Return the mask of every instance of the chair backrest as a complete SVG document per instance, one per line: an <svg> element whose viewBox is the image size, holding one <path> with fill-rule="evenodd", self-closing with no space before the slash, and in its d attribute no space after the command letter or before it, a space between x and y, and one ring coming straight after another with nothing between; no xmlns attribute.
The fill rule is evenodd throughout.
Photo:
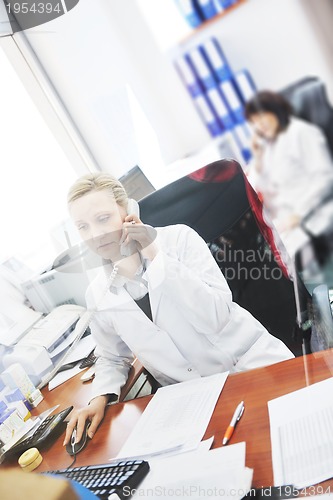
<svg viewBox="0 0 333 500"><path fill-rule="evenodd" d="M137 396L140 391L141 387L145 382L145 378L144 367L137 358L135 358L130 368L127 380L124 386L122 387L119 399L120 402L125 401L129 399L133 399ZM140 378L144 377L139 383L138 387L136 385Z"/></svg>
<svg viewBox="0 0 333 500"><path fill-rule="evenodd" d="M328 99L324 83L316 77L308 77L300 80L281 90L281 94L289 101L293 108L295 115L320 127L323 131L327 139L328 145L333 156L333 108Z"/></svg>
<svg viewBox="0 0 333 500"><path fill-rule="evenodd" d="M292 337L296 322L296 311L293 285L286 272L275 246L271 231L263 221L261 204L256 194L248 182L239 163L233 160L219 160L154 192L139 202L142 220L154 226L163 226L181 223L186 224L196 230L207 243L230 287L235 301L248 310L275 336L283 340L295 354L301 354L300 341L294 341Z"/></svg>
<svg viewBox="0 0 333 500"><path fill-rule="evenodd" d="M150 373L148 372L137 358L135 358L130 368L127 380L125 384L122 388L119 398L119 402L121 402L151 394L154 394L160 386L160 385Z"/></svg>

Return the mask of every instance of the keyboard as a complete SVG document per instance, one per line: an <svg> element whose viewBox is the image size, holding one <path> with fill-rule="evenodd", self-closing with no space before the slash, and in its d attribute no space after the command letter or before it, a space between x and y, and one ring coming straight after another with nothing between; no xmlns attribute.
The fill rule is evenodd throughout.
<svg viewBox="0 0 333 500"><path fill-rule="evenodd" d="M92 366L95 362L96 362L97 358L94 353L94 351L92 351L87 357L82 360L79 366L80 370L81 369Z"/></svg>
<svg viewBox="0 0 333 500"><path fill-rule="evenodd" d="M148 462L141 460L133 460L131 461L125 461L115 462L108 464L85 466L71 468L53 471L49 471L45 474L56 474L64 476L81 484L92 492L102 500L107 499L112 495L112 500L118 498L122 500L128 499L150 470Z"/></svg>

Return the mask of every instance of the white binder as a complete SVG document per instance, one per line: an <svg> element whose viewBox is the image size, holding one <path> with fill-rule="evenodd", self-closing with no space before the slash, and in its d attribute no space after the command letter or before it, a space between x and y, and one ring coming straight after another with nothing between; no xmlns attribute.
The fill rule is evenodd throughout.
<svg viewBox="0 0 333 500"><path fill-rule="evenodd" d="M222 134L223 130L218 120L209 104L209 103L204 95L202 95L197 97L194 101L196 107L201 117L209 131L212 137L215 137Z"/></svg>
<svg viewBox="0 0 333 500"><path fill-rule="evenodd" d="M232 131L238 144L245 162L248 162L252 156L250 145L250 136L246 124L244 123L245 124L240 124L236 125Z"/></svg>
<svg viewBox="0 0 333 500"><path fill-rule="evenodd" d="M236 123L243 124L244 120L243 104L240 99L231 80L226 80L220 84L220 89L230 108L233 116L236 122Z"/></svg>
<svg viewBox="0 0 333 500"><path fill-rule="evenodd" d="M184 57L180 57L176 60L175 64L178 71L181 77L191 96L194 97L203 93L203 88L198 78L194 72L185 56Z"/></svg>
<svg viewBox="0 0 333 500"><path fill-rule="evenodd" d="M207 91L207 95L215 111L225 130L229 130L233 128L235 124L233 117L232 117L228 108L221 94L217 88L213 88Z"/></svg>
<svg viewBox="0 0 333 500"><path fill-rule="evenodd" d="M216 8L216 3L212 0L197 0L197 3L204 19L209 19L215 16L218 12Z"/></svg>
<svg viewBox="0 0 333 500"><path fill-rule="evenodd" d="M250 74L247 69L243 69L238 71L234 74L234 79L238 88L244 103L248 101L255 95L256 91L256 89L253 81Z"/></svg>
<svg viewBox="0 0 333 500"><path fill-rule="evenodd" d="M193 49L189 52L187 56L190 63L195 73L198 77L204 88L207 90L216 86L217 85L217 81L211 69L203 55L202 51L201 51L199 46Z"/></svg>
<svg viewBox="0 0 333 500"><path fill-rule="evenodd" d="M178 7L183 16L188 23L192 28L196 28L197 27L202 23L202 19L200 14L197 9L194 1L192 0L175 0Z"/></svg>

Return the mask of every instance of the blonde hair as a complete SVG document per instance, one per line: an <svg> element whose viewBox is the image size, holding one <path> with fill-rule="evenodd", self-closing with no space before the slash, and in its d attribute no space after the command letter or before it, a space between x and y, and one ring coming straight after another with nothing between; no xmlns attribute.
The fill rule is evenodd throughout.
<svg viewBox="0 0 333 500"><path fill-rule="evenodd" d="M99 173L92 173L81 176L80 178L76 180L69 190L67 198L68 205L69 204L89 193L95 191L108 191L119 205L125 208L127 207L128 197L126 192L121 182L110 174L103 172Z"/></svg>

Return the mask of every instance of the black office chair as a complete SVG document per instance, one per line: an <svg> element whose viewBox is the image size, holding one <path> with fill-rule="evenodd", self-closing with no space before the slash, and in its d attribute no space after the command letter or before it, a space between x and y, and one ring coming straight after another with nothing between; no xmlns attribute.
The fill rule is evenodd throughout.
<svg viewBox="0 0 333 500"><path fill-rule="evenodd" d="M207 243L221 270L224 274L232 291L235 302L251 312L272 334L284 341L289 348L297 355L301 354L301 336L295 336L296 308L293 284L287 275L286 270L275 245L271 229L264 222L262 216L262 206L256 194L248 182L239 163L234 160L219 160L176 181L151 194L139 202L142 221L155 226L162 226L181 223L186 224L196 230ZM310 296L301 282L298 287L301 292L301 307L306 311Z"/></svg>
<svg viewBox="0 0 333 500"><path fill-rule="evenodd" d="M298 117L315 124L322 129L327 139L328 145L333 157L333 108L328 99L327 96L325 85L318 77L306 77L292 84L281 90L281 94L289 101L293 108L294 114Z"/></svg>

